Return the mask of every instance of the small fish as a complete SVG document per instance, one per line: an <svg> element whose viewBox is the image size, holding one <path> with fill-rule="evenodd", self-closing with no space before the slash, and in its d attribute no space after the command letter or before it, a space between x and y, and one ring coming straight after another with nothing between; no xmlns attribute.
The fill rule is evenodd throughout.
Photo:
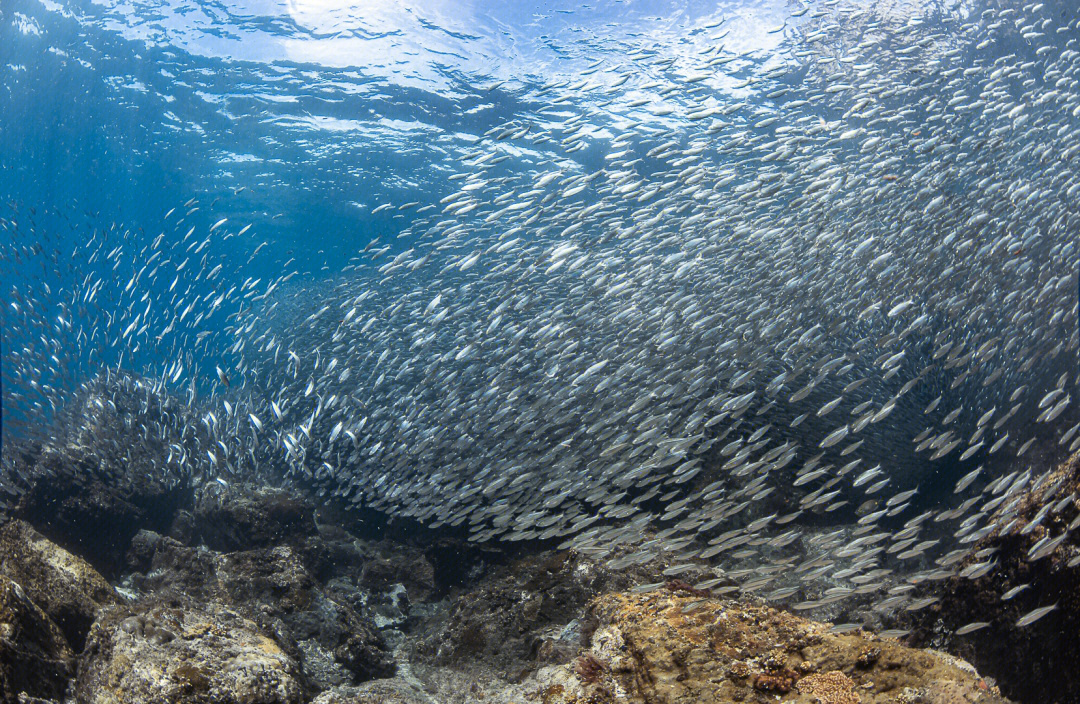
<svg viewBox="0 0 1080 704"><path fill-rule="evenodd" d="M1002 601L1011 599L1024 590L1030 587L1030 584L1023 584L1012 588L1005 592L1001 597Z"/></svg>
<svg viewBox="0 0 1080 704"><path fill-rule="evenodd" d="M1027 613L1017 620L1016 625L1018 627L1025 627L1034 623L1057 608L1057 603L1051 605L1037 608Z"/></svg>

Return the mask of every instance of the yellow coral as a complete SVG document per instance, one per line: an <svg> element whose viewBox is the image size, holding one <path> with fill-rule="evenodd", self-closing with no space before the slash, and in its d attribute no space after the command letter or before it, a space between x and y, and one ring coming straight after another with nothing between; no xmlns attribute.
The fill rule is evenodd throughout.
<svg viewBox="0 0 1080 704"><path fill-rule="evenodd" d="M828 672L810 675L799 680L796 686L801 693L816 697L824 704L860 704L860 698L855 690L855 683L842 672L836 670Z"/></svg>

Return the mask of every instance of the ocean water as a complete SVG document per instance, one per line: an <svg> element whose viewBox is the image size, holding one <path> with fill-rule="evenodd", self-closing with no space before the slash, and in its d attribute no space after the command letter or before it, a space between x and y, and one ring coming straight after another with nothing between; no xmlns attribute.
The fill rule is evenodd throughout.
<svg viewBox="0 0 1080 704"><path fill-rule="evenodd" d="M845 573L805 596L808 610L841 596L886 600L877 572L941 577L982 537L1009 529L1011 500L1039 485L1047 468L1077 449L1077 239L1080 211L1080 27L1070 2L423 2L69 2L5 0L0 7L0 223L3 270L4 442L94 448L103 438L140 448L136 470L160 481L287 483L484 542L537 540L632 564L660 556L718 566L760 590L747 566L828 564ZM13 504L26 480L6 455L2 486Z"/></svg>

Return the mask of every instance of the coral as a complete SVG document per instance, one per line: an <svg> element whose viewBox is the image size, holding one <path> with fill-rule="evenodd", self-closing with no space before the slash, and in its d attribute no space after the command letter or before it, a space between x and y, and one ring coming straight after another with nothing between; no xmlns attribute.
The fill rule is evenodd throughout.
<svg viewBox="0 0 1080 704"><path fill-rule="evenodd" d="M782 694L786 694L798 680L798 674L791 670L786 669L774 674L760 674L755 677L754 682L754 688L760 691Z"/></svg>
<svg viewBox="0 0 1080 704"><path fill-rule="evenodd" d="M589 683L593 683L597 682L606 669L604 663L590 653L585 653L576 660L574 664L574 672L581 678L583 682Z"/></svg>
<svg viewBox="0 0 1080 704"><path fill-rule="evenodd" d="M834 670L829 672L812 674L800 680L797 685L799 692L815 697L823 704L860 704L860 699L855 690L855 683L842 672Z"/></svg>

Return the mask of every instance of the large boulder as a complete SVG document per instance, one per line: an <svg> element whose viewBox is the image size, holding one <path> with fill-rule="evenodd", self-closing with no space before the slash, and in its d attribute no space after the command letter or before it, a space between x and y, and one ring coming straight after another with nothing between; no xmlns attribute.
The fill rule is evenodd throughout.
<svg viewBox="0 0 1080 704"><path fill-rule="evenodd" d="M73 690L76 703L81 704L296 704L304 700L300 666L284 652L279 643L259 630L258 625L234 611L217 605L197 606L181 601L173 602L150 602L106 609L90 631Z"/></svg>
<svg viewBox="0 0 1080 704"><path fill-rule="evenodd" d="M966 663L935 652L906 647L895 640L864 632L832 633L829 625L806 620L773 608L664 590L641 594L625 593L608 594L595 600L589 607L595 628L588 647L572 666L577 682L573 688L563 684L558 692L547 692L546 702L624 702L634 704L772 702L781 696L785 702L836 704L944 704L948 702L999 704L1005 700Z"/></svg>
<svg viewBox="0 0 1080 704"><path fill-rule="evenodd" d="M410 628L411 605L429 601L436 590L434 569L424 552L412 545L384 540L377 541L359 540L342 529L320 524L319 535L308 538L300 554L309 573L323 585L324 591L335 600L370 618L383 631L402 631Z"/></svg>
<svg viewBox="0 0 1080 704"><path fill-rule="evenodd" d="M147 563L146 553L151 552L146 572L132 581L142 592L160 594L174 593L200 601L226 604L258 622L297 649L293 653L301 662L308 681L317 690L393 675L395 666L378 629L352 607L328 594L309 574L296 551L288 546L221 554L204 549L187 547L170 538L142 533L133 543L133 550L138 549L137 562Z"/></svg>
<svg viewBox="0 0 1080 704"><path fill-rule="evenodd" d="M549 551L527 557L495 569L474 588L456 596L446 622L428 630L432 633L417 644L418 655L436 665L449 665L459 668L490 669L511 681L519 680L541 665L570 661L582 644L581 619L591 598L606 592L627 588L642 581L658 578L659 572L612 571L603 564L573 551Z"/></svg>
<svg viewBox="0 0 1080 704"><path fill-rule="evenodd" d="M22 696L54 698L61 697L74 670L73 653L60 630L39 607L35 605L19 585L7 577L0 576L0 703L13 704Z"/></svg>
<svg viewBox="0 0 1080 704"><path fill-rule="evenodd" d="M105 579L84 560L68 552L46 538L25 522L15 519L0 527L0 573L18 583L29 596L57 625L76 652L81 650L87 633L101 607L120 602L117 594Z"/></svg>

